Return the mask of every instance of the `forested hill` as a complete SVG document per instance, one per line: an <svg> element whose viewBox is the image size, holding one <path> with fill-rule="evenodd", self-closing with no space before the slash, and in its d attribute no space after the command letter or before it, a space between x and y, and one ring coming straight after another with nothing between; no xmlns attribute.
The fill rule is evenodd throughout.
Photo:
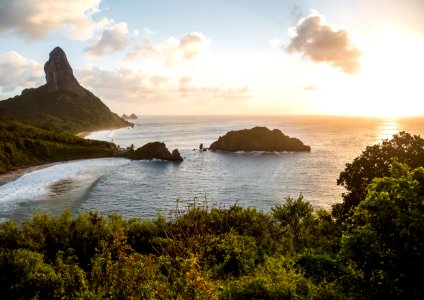
<svg viewBox="0 0 424 300"><path fill-rule="evenodd" d="M85 131L92 131L113 128L118 128L133 125L122 119L117 115L111 112L107 106L98 98L86 89L84 94L79 95L72 92L63 90L47 93L47 88L43 86L36 89L25 90L21 95L0 102L0 115L6 116L33 124L44 128L69 132L74 134Z"/></svg>
<svg viewBox="0 0 424 300"><path fill-rule="evenodd" d="M45 64L44 69L46 76L46 84L37 88L24 90L21 95L10 98L6 100L0 101L0 116L4 116L13 118L46 128L74 133L113 128L118 128L132 125L132 123L124 120L114 113L97 97L92 93L81 86L73 75L73 71L68 62L65 52L61 48L57 47L50 54L49 59Z"/></svg>
<svg viewBox="0 0 424 300"><path fill-rule="evenodd" d="M14 120L0 117L0 174L16 168L26 166L33 164L45 163L57 161L84 158L90 158L112 156L116 146L112 143L82 139L71 134L57 132L40 128Z"/></svg>

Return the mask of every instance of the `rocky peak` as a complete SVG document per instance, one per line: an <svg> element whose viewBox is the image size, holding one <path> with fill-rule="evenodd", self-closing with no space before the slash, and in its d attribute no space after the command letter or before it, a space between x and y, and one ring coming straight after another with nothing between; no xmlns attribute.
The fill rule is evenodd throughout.
<svg viewBox="0 0 424 300"><path fill-rule="evenodd" d="M49 60L44 64L44 69L46 76L46 86L48 92L54 92L60 90L64 90L74 92L79 94L83 92L83 90L74 76L73 71L68 61L65 53L60 47L56 47L51 51L49 55Z"/></svg>

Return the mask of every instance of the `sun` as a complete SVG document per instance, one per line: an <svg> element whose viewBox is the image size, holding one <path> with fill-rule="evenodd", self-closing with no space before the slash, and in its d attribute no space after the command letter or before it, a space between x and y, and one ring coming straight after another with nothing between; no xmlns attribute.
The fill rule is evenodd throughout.
<svg viewBox="0 0 424 300"><path fill-rule="evenodd" d="M361 92L367 98L366 105L366 112L373 115L390 116L399 116L424 115L424 103L422 77L422 73L424 69L424 62L423 58L424 48L424 41L423 39L408 33L398 31L392 31L380 35L371 40L364 51L362 61L362 71L358 74L359 88L363 88Z"/></svg>
<svg viewBox="0 0 424 300"><path fill-rule="evenodd" d="M378 34L368 37L362 44L361 70L356 75L347 75L334 72L327 75L325 87L313 93L311 102L315 104L315 110L319 113L326 113L342 115L359 115L383 117L399 117L424 115L424 85L422 81L424 68L424 37L399 30L390 29Z"/></svg>

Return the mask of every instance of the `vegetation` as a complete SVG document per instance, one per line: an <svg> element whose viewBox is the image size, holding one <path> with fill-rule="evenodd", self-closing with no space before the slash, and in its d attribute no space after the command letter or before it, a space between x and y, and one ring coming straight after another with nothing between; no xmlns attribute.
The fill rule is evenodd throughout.
<svg viewBox="0 0 424 300"><path fill-rule="evenodd" d="M235 205L228 209L210 208L206 202L199 203L195 201L184 207L178 200L176 209L167 216L160 215L154 220L124 219L116 213L104 218L93 211L72 218L68 212L57 218L39 214L19 225L12 221L0 223L0 286L3 298L12 299L43 298L130 299L378 299L424 299L424 259L424 167L411 167L400 161L417 162L424 148L412 147L420 143L422 138L401 133L378 147L370 147L340 175L358 186L370 182L357 204L351 207L341 226L340 221L327 211L315 209L301 196L297 199L287 198L284 204L274 207L270 213L263 213L251 208L242 208ZM387 162L387 174L370 179L373 169L367 164L379 162L380 154ZM395 144L418 152L400 151ZM397 152L387 153L393 147Z"/></svg>
<svg viewBox="0 0 424 300"><path fill-rule="evenodd" d="M40 128L11 119L0 118L0 173L2 173L20 167L35 164L64 160L101 157L110 156L114 154L115 147L112 143L82 139L70 134L57 132Z"/></svg>
<svg viewBox="0 0 424 300"><path fill-rule="evenodd" d="M341 221L346 221L348 217L352 215L354 209L365 197L367 193L367 188L374 178L389 176L391 167L395 161L407 164L413 168L424 166L424 139L416 135L411 135L405 132L401 132L398 134L394 135L392 139L383 141L382 143L367 147L359 157L355 158L353 162L346 164L346 168L340 175L337 184L346 188L348 192L343 195L343 203L337 204L333 206L333 215Z"/></svg>
<svg viewBox="0 0 424 300"><path fill-rule="evenodd" d="M83 89L84 94L77 94L63 90L47 93L46 86L42 86L35 89L26 89L20 95L0 102L0 115L6 116L44 128L52 130L69 132L75 134L79 132L101 130L107 128L117 128L133 125L122 119L117 115L111 112L107 106L97 97L87 90Z"/></svg>

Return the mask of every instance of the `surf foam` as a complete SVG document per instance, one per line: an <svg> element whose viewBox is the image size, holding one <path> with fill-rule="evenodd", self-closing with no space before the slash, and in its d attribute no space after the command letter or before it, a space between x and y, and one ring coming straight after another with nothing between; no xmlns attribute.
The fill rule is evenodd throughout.
<svg viewBox="0 0 424 300"><path fill-rule="evenodd" d="M88 181L97 179L106 173L110 168L117 167L128 164L131 161L121 158L102 158L98 159L94 159L75 161L56 165L28 173L11 182L4 185L0 186L0 203L27 201L33 201L38 199L43 196L48 194L50 190L48 186L65 179L71 179Z"/></svg>

